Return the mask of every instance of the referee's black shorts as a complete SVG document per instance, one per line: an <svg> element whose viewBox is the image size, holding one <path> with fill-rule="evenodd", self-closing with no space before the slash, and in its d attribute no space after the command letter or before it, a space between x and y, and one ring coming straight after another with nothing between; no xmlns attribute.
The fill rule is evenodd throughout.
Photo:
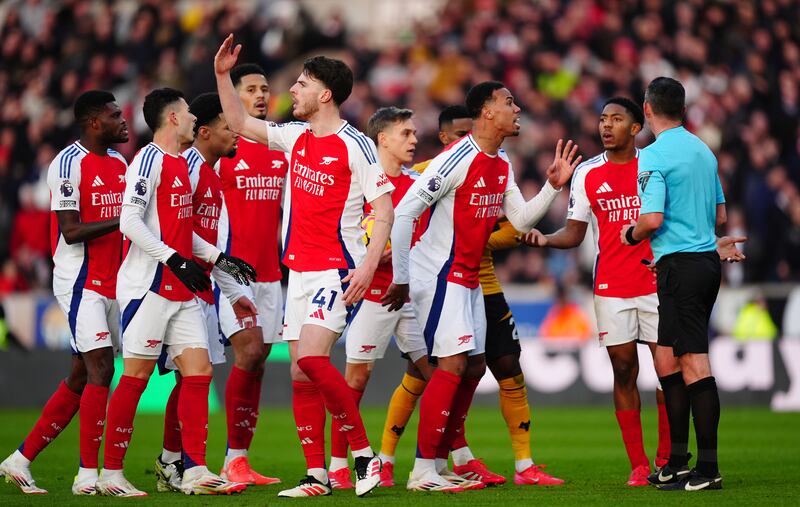
<svg viewBox="0 0 800 507"><path fill-rule="evenodd" d="M510 309L502 293L498 293L484 296L487 324L485 348L486 362L491 363L498 358L507 355L519 355L521 351L518 334Z"/></svg>
<svg viewBox="0 0 800 507"><path fill-rule="evenodd" d="M716 251L697 253L675 253L663 256L657 263L657 290L659 301L658 345L672 347L675 356L680 356L686 353L708 353L709 319L719 290L721 279L721 264Z"/></svg>

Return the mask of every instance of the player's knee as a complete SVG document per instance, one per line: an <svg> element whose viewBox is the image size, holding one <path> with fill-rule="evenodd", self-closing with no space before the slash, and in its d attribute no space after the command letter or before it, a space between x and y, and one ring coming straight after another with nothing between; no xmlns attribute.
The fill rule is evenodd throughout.
<svg viewBox="0 0 800 507"><path fill-rule="evenodd" d="M109 361L99 361L98 363L88 375L88 382L94 385L103 386L110 386L114 373L114 365L113 360Z"/></svg>
<svg viewBox="0 0 800 507"><path fill-rule="evenodd" d="M345 378L347 383L350 388L360 391L364 391L370 378L371 371L366 364L354 364L350 363L347 367Z"/></svg>
<svg viewBox="0 0 800 507"><path fill-rule="evenodd" d="M261 367L266 358L265 351L263 344L260 340L249 340L238 347L235 352L236 356L235 360L236 366L247 371L255 371Z"/></svg>
<svg viewBox="0 0 800 507"><path fill-rule="evenodd" d="M70 374L65 381L66 385L71 391L77 393L81 393L84 389L88 379L85 370L81 372L70 372Z"/></svg>
<svg viewBox="0 0 800 507"><path fill-rule="evenodd" d="M469 363L466 368L463 376L466 378L478 379L482 378L486 371L486 363L483 361L476 363Z"/></svg>
<svg viewBox="0 0 800 507"><path fill-rule="evenodd" d="M439 358L438 359L438 368L449 373L462 377L463 377L467 369L467 359L461 355Z"/></svg>
<svg viewBox="0 0 800 507"><path fill-rule="evenodd" d="M518 355L503 355L486 364L496 379L499 380L516 377L522 373Z"/></svg>
<svg viewBox="0 0 800 507"><path fill-rule="evenodd" d="M616 383L627 386L634 385L638 376L638 365L636 361L628 360L617 360L612 363L612 367L615 380Z"/></svg>
<svg viewBox="0 0 800 507"><path fill-rule="evenodd" d="M296 362L292 362L290 367L290 371L291 379L297 382L310 382L310 379L297 364Z"/></svg>

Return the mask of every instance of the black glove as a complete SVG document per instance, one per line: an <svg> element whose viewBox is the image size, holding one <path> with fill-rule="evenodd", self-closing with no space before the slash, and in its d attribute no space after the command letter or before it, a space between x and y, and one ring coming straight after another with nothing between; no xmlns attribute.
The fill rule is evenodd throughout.
<svg viewBox="0 0 800 507"><path fill-rule="evenodd" d="M166 262L167 265L175 275L187 288L193 292L202 292L211 288L211 283L209 278L203 269L196 263L193 260L184 258L176 252Z"/></svg>
<svg viewBox="0 0 800 507"><path fill-rule="evenodd" d="M230 275L241 285L249 285L251 281L255 282L256 278L256 272L254 268L242 259L221 253L215 263L216 266L221 270Z"/></svg>

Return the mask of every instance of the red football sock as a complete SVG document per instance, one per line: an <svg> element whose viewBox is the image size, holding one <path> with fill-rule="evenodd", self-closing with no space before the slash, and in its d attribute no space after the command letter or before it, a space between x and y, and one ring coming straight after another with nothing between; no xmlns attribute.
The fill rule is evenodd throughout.
<svg viewBox="0 0 800 507"><path fill-rule="evenodd" d="M661 460L669 460L671 449L671 443L669 421L666 410L665 404L657 404L658 412L658 436L657 458Z"/></svg>
<svg viewBox="0 0 800 507"><path fill-rule="evenodd" d="M458 449L467 446L465 435L465 421L475 393L480 380L472 378L462 378L454 396L446 431L440 442L437 453L437 457L447 459L451 449Z"/></svg>
<svg viewBox="0 0 800 507"><path fill-rule="evenodd" d="M325 452L324 435L326 414L324 404L320 393L316 386L313 382L307 382L293 381L293 410L298 434L307 464L307 468L326 468L325 461Z"/></svg>
<svg viewBox="0 0 800 507"><path fill-rule="evenodd" d="M176 383L168 399L165 411L164 428L163 448L172 452L181 452L181 437L180 424L178 416L178 405L182 383L182 377L176 374Z"/></svg>
<svg viewBox="0 0 800 507"><path fill-rule="evenodd" d="M643 443L641 422L639 410L632 409L628 410L619 410L615 412L621 430L624 443L632 468L633 469L639 466L649 466L649 462L644 450Z"/></svg>
<svg viewBox="0 0 800 507"><path fill-rule="evenodd" d="M261 396L263 381L264 369L260 368L257 372L258 377L251 390L251 395L252 397L250 403L254 410L250 412L249 416L250 424L250 430L245 437L245 448L249 450L255 432L257 423L259 416L259 411Z"/></svg>
<svg viewBox="0 0 800 507"><path fill-rule="evenodd" d="M425 459L434 459L448 424L449 415L452 409L454 398L462 379L456 375L437 368L429 381L421 398L420 407L420 419L418 428L417 457Z"/></svg>
<svg viewBox="0 0 800 507"><path fill-rule="evenodd" d="M123 466L123 461L132 436L135 413L141 396L146 387L148 380L124 375L120 379L119 384L113 392L108 405L106 441L104 451L104 468L111 470L121 470Z"/></svg>
<svg viewBox="0 0 800 507"><path fill-rule="evenodd" d="M258 403L253 404L261 382L261 375L259 371L251 372L233 366L226 385L225 394L225 400L227 421L228 447L234 449L248 449L255 429L255 423L257 419Z"/></svg>
<svg viewBox="0 0 800 507"><path fill-rule="evenodd" d="M342 458L347 458L348 444L346 433L341 431L342 422L338 419L333 419L331 427L331 457ZM364 391L360 391L348 386L348 389L357 406L359 405Z"/></svg>
<svg viewBox="0 0 800 507"><path fill-rule="evenodd" d="M80 448L80 467L97 469L98 465L98 456L104 428L106 415L106 408L109 390L108 386L99 386L91 384L86 384L80 402L80 434L79 438Z"/></svg>
<svg viewBox="0 0 800 507"><path fill-rule="evenodd" d="M340 429L350 428L345 433L351 449L357 452L370 446L359 410L353 397L349 392L349 388L341 373L332 365L328 356L306 356L297 361L298 366L315 384L319 390L326 408L332 415L332 419L338 419L342 426Z"/></svg>
<svg viewBox="0 0 800 507"><path fill-rule="evenodd" d="M186 469L196 466L206 466L206 443L208 431L208 403L209 389L212 377L203 375L184 376L181 385L181 389L178 401L178 416L180 423L182 448L184 455L184 465Z"/></svg>
<svg viewBox="0 0 800 507"><path fill-rule="evenodd" d="M46 403L38 420L19 448L20 452L29 460L33 461L38 454L54 439L58 436L69 423L77 412L80 405L81 395L70 390L63 380L57 389Z"/></svg>

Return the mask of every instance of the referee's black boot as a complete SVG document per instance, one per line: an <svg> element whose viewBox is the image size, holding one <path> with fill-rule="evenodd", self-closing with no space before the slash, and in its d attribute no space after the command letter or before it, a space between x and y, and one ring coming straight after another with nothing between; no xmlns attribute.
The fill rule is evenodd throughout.
<svg viewBox="0 0 800 507"><path fill-rule="evenodd" d="M667 491L689 491L712 490L717 490L722 489L722 479L719 473L714 477L706 477L700 474L696 469L693 469L676 482L659 486L657 489Z"/></svg>
<svg viewBox="0 0 800 507"><path fill-rule="evenodd" d="M655 471L649 475L647 479L650 484L659 488L677 483L689 475L690 471L688 465L684 465L683 467L672 469L668 463L660 469Z"/></svg>

